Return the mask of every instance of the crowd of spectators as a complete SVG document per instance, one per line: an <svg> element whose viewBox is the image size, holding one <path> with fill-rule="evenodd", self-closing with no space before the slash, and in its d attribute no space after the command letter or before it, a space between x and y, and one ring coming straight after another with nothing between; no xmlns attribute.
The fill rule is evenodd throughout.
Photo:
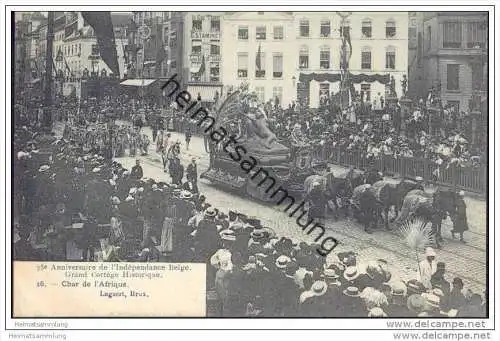
<svg viewBox="0 0 500 341"><path fill-rule="evenodd" d="M354 252L340 252L326 259L317 253L315 244L279 236L255 218L233 211L225 212L212 206L202 193L193 192L184 187L144 177L140 163L129 171L116 161L109 160L62 139L37 133L35 128L21 126L16 129L14 140L15 161L14 170L14 258L20 260L84 261L197 262L207 263L207 286L209 292L216 292L216 307L211 314L218 316L245 316L364 317L461 316L474 317L485 316L485 303L482 296L465 290L462 279L454 278L450 286L443 263L439 263L431 273L431 280L424 283L415 279L404 282L393 276L386 261L381 259L361 263ZM52 157L44 158L40 151L50 149Z"/></svg>

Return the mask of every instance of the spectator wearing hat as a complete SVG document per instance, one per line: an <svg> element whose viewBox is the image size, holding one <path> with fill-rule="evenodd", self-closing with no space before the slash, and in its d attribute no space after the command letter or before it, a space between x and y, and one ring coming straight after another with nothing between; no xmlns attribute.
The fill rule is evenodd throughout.
<svg viewBox="0 0 500 341"><path fill-rule="evenodd" d="M456 212L452 216L453 224L453 228L451 231L453 239L455 239L457 232L460 237L460 241L464 243L464 238L463 236L464 232L468 230L468 226L466 210L466 205L464 199L464 191L460 191L458 197L455 202L456 204Z"/></svg>
<svg viewBox="0 0 500 341"><path fill-rule="evenodd" d="M336 273L334 269L328 268L323 271L321 278L328 284L327 291L324 298L325 304L325 317L341 317L342 311L341 303L342 297L341 284L338 279L340 278Z"/></svg>
<svg viewBox="0 0 500 341"><path fill-rule="evenodd" d="M370 309L368 313L368 317L373 318L384 318L388 317L388 316L381 307L375 307L371 309Z"/></svg>
<svg viewBox="0 0 500 341"><path fill-rule="evenodd" d="M130 175L131 178L136 180L140 180L143 176L143 170L139 159L136 159L136 164L132 167Z"/></svg>
<svg viewBox="0 0 500 341"><path fill-rule="evenodd" d="M466 305L467 301L463 292L464 284L461 278L455 277L452 283L452 288L450 293L444 297L443 308L444 311L448 311L451 309L458 309Z"/></svg>
<svg viewBox="0 0 500 341"><path fill-rule="evenodd" d="M423 284L419 281L417 279L413 279L409 281L408 281L406 285L407 285L407 289L408 295L409 296L413 294L421 294L427 290Z"/></svg>
<svg viewBox="0 0 500 341"><path fill-rule="evenodd" d="M392 290L391 299L388 306L385 310L390 317L398 318L411 317L407 307L407 287L403 282L399 281L392 284Z"/></svg>
<svg viewBox="0 0 500 341"><path fill-rule="evenodd" d="M208 208L205 212L204 218L199 222L196 234L194 243L196 252L197 261L202 262L206 262L210 256L214 254L221 244L220 237L217 231L217 227L214 221L216 214L215 210L212 208Z"/></svg>
<svg viewBox="0 0 500 341"><path fill-rule="evenodd" d="M299 308L300 316L309 317L322 317L325 309L325 301L324 296L328 290L328 286L326 282L318 280L314 282L309 290L302 293L299 298Z"/></svg>
<svg viewBox="0 0 500 341"><path fill-rule="evenodd" d="M465 305L459 308L457 316L460 317L477 318L484 317L486 316L486 312L483 308L482 304L483 304L481 296L478 294L472 294L469 300L468 304Z"/></svg>
<svg viewBox="0 0 500 341"><path fill-rule="evenodd" d="M436 267L436 271L431 277L431 283L433 288L439 288L445 294L443 295L448 295L450 292L450 285L449 283L444 277L446 270L446 266L444 262L438 262Z"/></svg>
<svg viewBox="0 0 500 341"><path fill-rule="evenodd" d="M418 280L428 289L432 289L431 279L432 275L436 272L437 268L436 255L435 251L430 247L426 247L425 259L419 262L419 271L417 275Z"/></svg>
<svg viewBox="0 0 500 341"><path fill-rule="evenodd" d="M298 268L297 264L291 261L290 256L282 255L275 260L276 271L274 271L274 275L272 280L276 289L274 302L278 305L275 307L276 315L274 316L295 316L297 312L297 304L300 291L299 286L295 283L294 278L295 273Z"/></svg>
<svg viewBox="0 0 500 341"><path fill-rule="evenodd" d="M427 312L428 316L431 317L440 317L440 297L436 295L433 293L423 293L422 296L425 300L424 311Z"/></svg>
<svg viewBox="0 0 500 341"><path fill-rule="evenodd" d="M417 316L425 310L426 301L424 297L423 298L421 294L413 294L408 297L407 304L408 309L410 313L410 317L415 317Z"/></svg>
<svg viewBox="0 0 500 341"><path fill-rule="evenodd" d="M366 310L365 305L360 297L360 290L356 287L350 286L343 290L342 307L342 312L343 316L350 317L362 317L366 316Z"/></svg>

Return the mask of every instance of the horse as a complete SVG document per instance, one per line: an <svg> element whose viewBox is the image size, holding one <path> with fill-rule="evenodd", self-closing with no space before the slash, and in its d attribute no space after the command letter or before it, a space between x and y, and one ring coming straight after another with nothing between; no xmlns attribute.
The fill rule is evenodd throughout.
<svg viewBox="0 0 500 341"><path fill-rule="evenodd" d="M439 189L432 194L419 189L415 190L412 190L405 196L401 210L395 222L399 225L408 219L412 219L417 217L422 219L426 224L430 222L432 223L432 231L435 238L435 243L437 248L441 248L440 244L443 240L441 234L441 228L442 220L448 215L452 216L456 211L458 199L459 199L458 194L453 191Z"/></svg>
<svg viewBox="0 0 500 341"><path fill-rule="evenodd" d="M380 212L383 207L382 204L376 197L369 187L366 190L362 191L359 197L360 213L359 215L364 226L364 231L371 234L370 227L372 226L377 227L378 219ZM370 186L368 183L363 186Z"/></svg>
<svg viewBox="0 0 500 341"><path fill-rule="evenodd" d="M363 193L371 188L371 184L365 184L357 186L353 189L351 199L350 201L353 217L360 221L360 213L362 212L362 208L360 203L360 199Z"/></svg>
<svg viewBox="0 0 500 341"><path fill-rule="evenodd" d="M396 218L403 204L403 200L408 192L418 189L422 190L424 189L422 185L416 182L406 179L402 179L399 183L395 184L389 182L385 180L380 180L374 183L370 188L370 189L377 199L383 206L383 213L382 217L386 229L389 229L389 212L393 206L394 208Z"/></svg>

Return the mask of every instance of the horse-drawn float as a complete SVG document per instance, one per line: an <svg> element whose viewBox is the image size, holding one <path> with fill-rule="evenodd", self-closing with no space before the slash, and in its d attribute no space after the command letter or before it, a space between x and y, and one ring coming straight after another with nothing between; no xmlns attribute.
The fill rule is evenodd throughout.
<svg viewBox="0 0 500 341"><path fill-rule="evenodd" d="M235 136L239 152L235 156L235 146L229 147L224 142L214 143L209 136L205 136L205 147L210 156L210 162L209 169L201 174L201 178L207 179L221 187L239 192L259 200L268 201L273 201L268 190L271 179L263 185L258 178L252 179L252 172L245 172L242 168L240 161L242 154L257 161L258 165L254 170L261 169L267 173L268 179L272 177L276 184L274 188L280 186L290 194L297 194L302 195L304 181L308 176L319 173L327 165L312 159L311 147L307 145L293 146L284 141L279 141L274 133L268 128L266 115L255 94L248 91L248 87L244 86L228 96L216 110L214 117L217 125L227 131L227 136ZM291 148L295 148L292 154Z"/></svg>

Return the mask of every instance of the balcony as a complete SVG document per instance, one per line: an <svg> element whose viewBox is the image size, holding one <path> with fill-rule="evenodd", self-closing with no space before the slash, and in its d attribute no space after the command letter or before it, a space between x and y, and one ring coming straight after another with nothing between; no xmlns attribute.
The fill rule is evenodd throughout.
<svg viewBox="0 0 500 341"><path fill-rule="evenodd" d="M191 33L191 39L194 40L200 40L204 39L215 40L220 40L220 32L218 31L205 32L197 30L192 30Z"/></svg>
<svg viewBox="0 0 500 341"><path fill-rule="evenodd" d="M195 53L197 54L190 54L189 57L191 63L201 63L202 61L202 56L201 52L200 54Z"/></svg>
<svg viewBox="0 0 500 341"><path fill-rule="evenodd" d="M220 62L221 60L221 55L217 55L213 54L215 55L209 55L209 61L216 62Z"/></svg>

